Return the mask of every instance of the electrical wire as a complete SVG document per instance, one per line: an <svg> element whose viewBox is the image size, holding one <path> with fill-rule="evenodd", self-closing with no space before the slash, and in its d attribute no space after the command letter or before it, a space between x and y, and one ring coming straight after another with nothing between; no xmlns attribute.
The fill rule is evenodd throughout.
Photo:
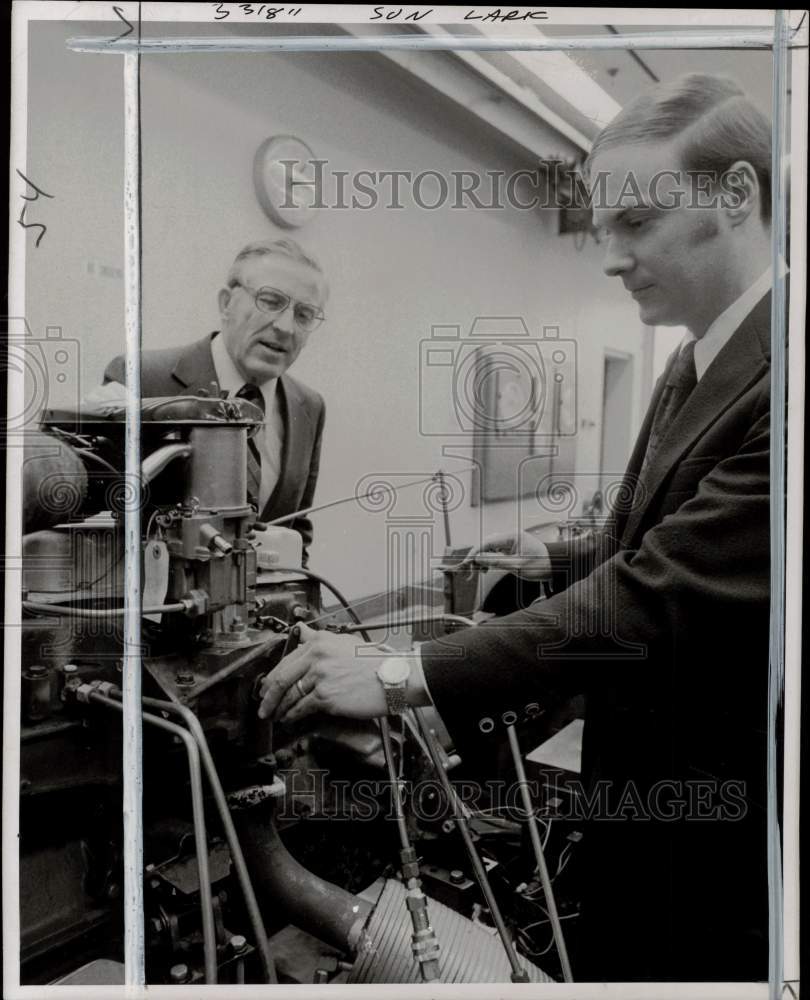
<svg viewBox="0 0 810 1000"><path fill-rule="evenodd" d="M546 924L550 924L551 920L539 920L517 930L516 935L522 946L524 953L533 960L541 958L548 954L553 948L555 941L553 933L547 946L541 951L533 947L534 943L526 930ZM578 917L579 913L562 915L558 918L560 921L574 919Z"/></svg>
<svg viewBox="0 0 810 1000"><path fill-rule="evenodd" d="M551 920L548 918L535 921L518 929L518 933L524 933L533 928L539 926L546 924L550 924ZM575 918L579 916L578 912L571 914L567 914L559 917L560 920L567 920ZM544 907L540 907L546 914L547 912Z"/></svg>
<svg viewBox="0 0 810 1000"><path fill-rule="evenodd" d="M274 566L272 571L286 573L299 573L304 575L323 586L332 593L352 619L365 642L371 643L371 640L363 624L352 607L342 593L329 580L306 568L296 567Z"/></svg>

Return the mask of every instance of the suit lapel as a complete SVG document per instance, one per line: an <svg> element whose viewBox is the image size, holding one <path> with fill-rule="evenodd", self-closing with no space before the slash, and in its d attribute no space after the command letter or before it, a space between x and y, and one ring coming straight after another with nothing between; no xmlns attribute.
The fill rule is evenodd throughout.
<svg viewBox="0 0 810 1000"><path fill-rule="evenodd" d="M720 351L676 416L646 471L644 498L630 511L622 537L623 544L629 544L640 524L646 510L663 486L674 466L679 463L708 428L760 377L767 366L770 350L769 339L771 294L762 299ZM637 474L648 438L655 406L651 404L628 471ZM655 403L663 386L662 379Z"/></svg>
<svg viewBox="0 0 810 1000"><path fill-rule="evenodd" d="M677 355L677 350L670 357L663 373L656 382L651 399L626 470L614 509L614 514L616 527L615 533L620 539L623 535L625 522L632 512L637 480L647 449L655 412L665 387L670 368L675 362Z"/></svg>
<svg viewBox="0 0 810 1000"><path fill-rule="evenodd" d="M313 435L313 427L307 407L295 382L283 374L278 381L277 390L283 429L283 440L281 461L278 481L262 512L261 519L268 520L283 513L291 513L296 509L301 489L306 482Z"/></svg>
<svg viewBox="0 0 810 1000"><path fill-rule="evenodd" d="M183 387L185 395L197 395L204 389L205 395L210 395L212 390L211 382L215 383L218 392L218 379L213 360L211 348L212 334L193 344L180 356L172 372L172 377Z"/></svg>

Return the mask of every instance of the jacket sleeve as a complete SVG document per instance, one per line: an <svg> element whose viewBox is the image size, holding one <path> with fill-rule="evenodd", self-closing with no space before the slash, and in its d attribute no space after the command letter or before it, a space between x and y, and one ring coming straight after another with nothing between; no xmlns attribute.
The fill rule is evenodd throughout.
<svg viewBox="0 0 810 1000"><path fill-rule="evenodd" d="M590 574L597 566L614 555L619 547L613 529L612 518L605 529L595 531L561 542L550 542L546 544L552 570L551 589L554 594L558 594L579 580Z"/></svg>
<svg viewBox="0 0 810 1000"><path fill-rule="evenodd" d="M540 702L551 692L581 693L595 684L627 679L631 670L636 681L655 682L644 671L668 663L680 670L691 670L693 654L717 674L729 669L764 637L766 651L770 580L769 495L770 416L767 392L761 393L748 429L736 451L719 458L684 502L645 533L638 548L618 551L564 591L504 618L424 644L421 649L427 687L461 754L479 742L478 716L494 716L511 709L521 714L527 702ZM714 659L701 650L711 642Z"/></svg>
<svg viewBox="0 0 810 1000"><path fill-rule="evenodd" d="M313 506L319 471L320 457L323 429L325 421L325 406L323 398L319 397L319 408L307 479L300 505L301 510ZM308 550L313 538L313 528L311 520L308 516L301 516L289 522L287 526L299 532L303 540L303 554L302 563L305 568L308 563Z"/></svg>

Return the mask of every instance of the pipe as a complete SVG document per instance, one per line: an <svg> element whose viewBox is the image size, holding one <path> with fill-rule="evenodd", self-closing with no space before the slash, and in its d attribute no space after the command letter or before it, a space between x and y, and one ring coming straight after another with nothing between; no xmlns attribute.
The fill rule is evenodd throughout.
<svg viewBox="0 0 810 1000"><path fill-rule="evenodd" d="M98 609L78 608L65 605L23 601L22 605L23 609L37 613L54 614L58 616L72 616L81 618L100 619L124 616L125 608L105 609ZM186 604L178 603L158 605L142 608L142 614L149 614L183 612L187 610Z"/></svg>
<svg viewBox="0 0 810 1000"><path fill-rule="evenodd" d="M390 779L394 807L399 836L402 849L406 851L411 849L404 812L400 784L396 771L393 756L390 728L387 717L383 716L379 720L383 752Z"/></svg>
<svg viewBox="0 0 810 1000"><path fill-rule="evenodd" d="M183 741L188 756L191 790L194 831L200 889L200 900L204 949L205 979L207 984L217 984L217 960L214 915L208 859L208 848L204 812L200 759L196 742L187 730L158 716L142 713L143 720L177 736ZM88 695L88 700L122 712L124 707L121 702L93 691Z"/></svg>
<svg viewBox="0 0 810 1000"><path fill-rule="evenodd" d="M177 457L189 457L192 453L192 447L187 444L174 443L162 446L143 460L141 465L142 479L144 483L149 483Z"/></svg>
<svg viewBox="0 0 810 1000"><path fill-rule="evenodd" d="M198 746L201 758L222 823L256 943L267 984L276 984L278 980L261 914L242 850L221 783L201 725L195 713L187 707L167 701L145 697L142 704L162 711L171 712L183 718Z"/></svg>
<svg viewBox="0 0 810 1000"><path fill-rule="evenodd" d="M396 619L392 619L382 622L369 623L365 622L358 624L352 623L339 626L341 631L347 633L352 633L365 630L374 631L419 625L446 624L453 624L465 627L472 627L478 625L473 619L453 614L437 614L439 615ZM307 625L314 624L308 621Z"/></svg>
<svg viewBox="0 0 810 1000"><path fill-rule="evenodd" d="M414 959L419 965L421 977L424 982L440 982L438 955L440 950L429 916L426 897L422 889L416 852L411 845L406 824L399 780L395 766L388 718L383 716L379 720L383 749L392 790L401 845L400 855L402 876L407 888L406 903L412 924L411 948Z"/></svg>
<svg viewBox="0 0 810 1000"><path fill-rule="evenodd" d="M272 817L272 807L265 803L235 812L245 854L265 904L271 904L299 928L341 950L356 952L365 923L372 909L372 905L341 888L315 875L293 858L280 839Z"/></svg>
<svg viewBox="0 0 810 1000"><path fill-rule="evenodd" d="M506 726L509 741L529 829L530 837L545 898L549 916L565 982L573 982L572 971L561 925L540 839L533 805L531 801L526 773L524 767L514 722L509 722Z"/></svg>
<svg viewBox="0 0 810 1000"><path fill-rule="evenodd" d="M426 723L420 709L413 709L413 713L417 721L434 768L445 793L454 810L454 821L461 835L464 845L497 930L512 971L512 982L529 982L526 972L521 966L490 884L486 871L472 839L466 820L460 806L461 800L451 783L442 764L436 747L437 741L434 733Z"/></svg>

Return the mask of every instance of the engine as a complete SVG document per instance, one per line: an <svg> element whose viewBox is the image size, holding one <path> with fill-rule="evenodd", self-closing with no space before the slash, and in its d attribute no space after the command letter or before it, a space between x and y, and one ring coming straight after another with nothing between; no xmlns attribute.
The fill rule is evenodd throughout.
<svg viewBox="0 0 810 1000"><path fill-rule="evenodd" d="M247 499L246 448L263 414L245 399L183 397L143 401L141 478L144 922L147 983L472 982L548 981L560 972L525 813L479 793L472 805L458 797L456 777L465 773L435 714L391 732L387 723L318 718L286 727L257 719L258 684L288 650L296 623L354 630L346 609L322 607L322 580L302 566L301 538L283 526L263 529ZM132 495L124 471L123 418L47 411L26 462L20 791L21 979L22 983L123 984L122 712L124 571L123 512ZM532 807L541 822L562 918L576 917L576 887L566 887L567 860L579 841L575 826L553 815L561 797L535 792ZM550 713L521 721L535 741L555 728ZM430 628L457 628L457 615L437 615Z"/></svg>

